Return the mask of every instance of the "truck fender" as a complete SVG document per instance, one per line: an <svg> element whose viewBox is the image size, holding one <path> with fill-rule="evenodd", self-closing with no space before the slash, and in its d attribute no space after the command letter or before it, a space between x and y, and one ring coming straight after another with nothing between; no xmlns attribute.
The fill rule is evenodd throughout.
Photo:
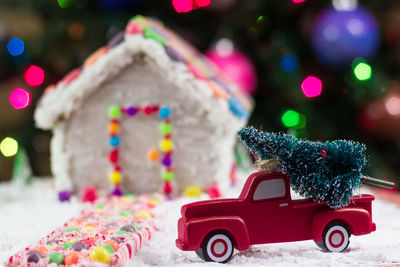
<svg viewBox="0 0 400 267"><path fill-rule="evenodd" d="M249 248L250 244L249 237L246 225L244 221L240 217L236 216L226 216L216 217L208 217L196 219L193 219L188 222L187 235L188 233L188 240L191 240L191 246L190 250L196 250L201 247L204 240L211 233L219 231L227 233L231 238L234 244L236 249L241 250L245 250Z"/></svg>
<svg viewBox="0 0 400 267"><path fill-rule="evenodd" d="M338 221L336 222L343 223L347 227L351 234L356 235L361 235L370 233L373 229L373 225L370 214L365 209L357 208L341 208L343 209L332 210L328 211L320 212L315 215L313 219L313 229L312 227L313 238L316 243L322 240L322 235L325 228L329 223Z"/></svg>

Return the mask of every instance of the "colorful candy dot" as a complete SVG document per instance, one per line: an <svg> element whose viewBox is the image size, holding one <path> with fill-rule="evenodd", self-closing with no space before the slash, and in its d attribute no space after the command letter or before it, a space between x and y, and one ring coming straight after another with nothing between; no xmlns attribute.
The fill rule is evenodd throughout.
<svg viewBox="0 0 400 267"><path fill-rule="evenodd" d="M126 109L125 111L128 116L134 116L137 112L138 111L137 108L131 106L131 107L126 108Z"/></svg>
<svg viewBox="0 0 400 267"><path fill-rule="evenodd" d="M79 230L75 228L69 228L64 231L66 232L79 232Z"/></svg>
<svg viewBox="0 0 400 267"><path fill-rule="evenodd" d="M109 178L112 183L116 184L121 182L122 177L120 172L119 171L115 171L111 173Z"/></svg>
<svg viewBox="0 0 400 267"><path fill-rule="evenodd" d="M135 21L131 22L127 25L125 32L128 34L135 34L142 33L143 31L143 26L139 23Z"/></svg>
<svg viewBox="0 0 400 267"><path fill-rule="evenodd" d="M172 191L172 187L170 182L166 181L165 182L163 188L163 192L168 195L169 193L170 195Z"/></svg>
<svg viewBox="0 0 400 267"><path fill-rule="evenodd" d="M145 29L143 33L143 36L147 39L152 39L161 45L165 47L166 45L166 43L163 37L154 31L150 29Z"/></svg>
<svg viewBox="0 0 400 267"><path fill-rule="evenodd" d="M83 198L82 200L86 202L94 202L97 198L97 191L95 187L85 187L83 190Z"/></svg>
<svg viewBox="0 0 400 267"><path fill-rule="evenodd" d="M64 264L64 257L62 253L58 252L54 252L48 255L49 259L49 263Z"/></svg>
<svg viewBox="0 0 400 267"><path fill-rule="evenodd" d="M120 230L128 232L134 232L137 230L131 225L124 225Z"/></svg>
<svg viewBox="0 0 400 267"><path fill-rule="evenodd" d="M185 192L185 196L194 197L200 197L202 192L201 188L199 186L195 186L194 185L186 187Z"/></svg>
<svg viewBox="0 0 400 267"><path fill-rule="evenodd" d="M115 147L119 146L120 142L120 140L118 136L115 136L111 137L109 141L110 145L110 146Z"/></svg>
<svg viewBox="0 0 400 267"><path fill-rule="evenodd" d="M67 242L69 243L65 243L60 246L65 247L63 248L68 249L72 247L73 245L73 243Z"/></svg>
<svg viewBox="0 0 400 267"><path fill-rule="evenodd" d="M164 156L162 160L162 164L167 167L170 167L172 164L172 160L170 156L166 155L167 156Z"/></svg>
<svg viewBox="0 0 400 267"><path fill-rule="evenodd" d="M70 190L65 190L58 192L58 195L59 201L63 202L65 201L69 201L71 197L72 194Z"/></svg>
<svg viewBox="0 0 400 267"><path fill-rule="evenodd" d="M149 218L151 217L151 213L150 212L146 210L141 210L143 211L139 211L137 215L142 218Z"/></svg>
<svg viewBox="0 0 400 267"><path fill-rule="evenodd" d="M124 217L131 216L133 216L133 213L131 211L127 210L120 212L120 215Z"/></svg>
<svg viewBox="0 0 400 267"><path fill-rule="evenodd" d="M87 243L80 241L78 241L74 243L72 247L73 250L75 251L88 250L89 248L88 244L85 244Z"/></svg>
<svg viewBox="0 0 400 267"><path fill-rule="evenodd" d="M121 230L119 231L117 231L116 234L129 235L129 232L128 232Z"/></svg>
<svg viewBox="0 0 400 267"><path fill-rule="evenodd" d="M174 173L170 171L164 171L162 174L162 179L165 181L172 181L174 178Z"/></svg>
<svg viewBox="0 0 400 267"><path fill-rule="evenodd" d="M73 251L66 255L64 261L65 261L65 265L68 265L66 266L77 264L82 256L83 255L79 252L77 251Z"/></svg>
<svg viewBox="0 0 400 267"><path fill-rule="evenodd" d="M169 117L171 112L169 108L167 107L162 107L159 111L159 116L163 119L165 119Z"/></svg>
<svg viewBox="0 0 400 267"><path fill-rule="evenodd" d="M121 116L121 110L119 106L115 105L111 105L108 110L108 114L110 118L117 119Z"/></svg>
<svg viewBox="0 0 400 267"><path fill-rule="evenodd" d="M111 254L114 253L115 253L115 251L113 247L109 245L105 244L101 247L104 247L107 251L107 252Z"/></svg>
<svg viewBox="0 0 400 267"><path fill-rule="evenodd" d="M162 122L159 127L159 130L161 134L166 135L170 134L172 130L172 128L171 124L164 122Z"/></svg>
<svg viewBox="0 0 400 267"><path fill-rule="evenodd" d="M118 134L119 130L119 126L117 122L111 122L109 125L109 133L113 135L114 135Z"/></svg>
<svg viewBox="0 0 400 267"><path fill-rule="evenodd" d="M171 150L172 150L173 146L173 144L171 140L169 139L163 139L160 143L160 148L162 151L167 152Z"/></svg>
<svg viewBox="0 0 400 267"><path fill-rule="evenodd" d="M210 198L219 198L221 196L218 186L214 185L212 185L207 188L207 193L209 194Z"/></svg>
<svg viewBox="0 0 400 267"><path fill-rule="evenodd" d="M122 192L120 188L116 187L111 191L111 192L110 194L114 196L121 196L122 194Z"/></svg>
<svg viewBox="0 0 400 267"><path fill-rule="evenodd" d="M103 242L104 245L102 246L106 245L110 246L115 250L113 251L117 251L119 248L119 243L117 241L113 240L107 240Z"/></svg>
<svg viewBox="0 0 400 267"><path fill-rule="evenodd" d="M149 151L148 154L148 158L152 161L157 161L159 158L159 154L157 150L153 149Z"/></svg>
<svg viewBox="0 0 400 267"><path fill-rule="evenodd" d="M103 247L95 247L90 251L89 256L89 258L95 261L101 262L104 263L108 263L111 261L111 257L108 251Z"/></svg>
<svg viewBox="0 0 400 267"><path fill-rule="evenodd" d="M118 162L118 149L114 149L110 152L109 157L110 162L114 163Z"/></svg>
<svg viewBox="0 0 400 267"><path fill-rule="evenodd" d="M36 250L31 250L27 252L27 262L29 263L33 262L31 263L38 263L40 259L41 257L42 259L42 255Z"/></svg>
<svg viewBox="0 0 400 267"><path fill-rule="evenodd" d="M154 110L153 111L153 107L149 106L146 106L144 108L143 106L142 112L146 115L150 115Z"/></svg>

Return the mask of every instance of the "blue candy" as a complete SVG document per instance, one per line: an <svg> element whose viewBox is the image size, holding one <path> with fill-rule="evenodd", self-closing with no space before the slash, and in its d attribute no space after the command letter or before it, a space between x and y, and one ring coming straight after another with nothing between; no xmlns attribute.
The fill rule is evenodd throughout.
<svg viewBox="0 0 400 267"><path fill-rule="evenodd" d="M159 116L164 119L165 119L169 117L171 112L169 108L167 107L162 107L159 111Z"/></svg>
<svg viewBox="0 0 400 267"><path fill-rule="evenodd" d="M110 138L109 142L112 147L116 147L119 146L120 142L119 137L115 136L114 136Z"/></svg>

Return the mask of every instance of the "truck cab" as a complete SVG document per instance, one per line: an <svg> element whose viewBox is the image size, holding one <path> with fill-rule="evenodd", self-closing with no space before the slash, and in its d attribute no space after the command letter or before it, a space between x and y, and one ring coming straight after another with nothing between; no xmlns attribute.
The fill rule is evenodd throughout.
<svg viewBox="0 0 400 267"><path fill-rule="evenodd" d="M319 203L309 199L292 199L290 192L290 181L288 175L281 173L259 172L250 175L247 180L240 195L237 199L219 199L195 202L183 206L181 210L182 217L178 220L178 238L176 242L177 247L185 251L194 251L203 259L209 261L224 262L229 260L235 248L239 250L247 250L250 245L308 240L314 240L321 249L333 252L340 252L345 250L349 243L350 234L357 235L367 234L375 230L375 225L372 221L371 208L371 202L375 198L371 195L354 196L346 208L332 209L323 202Z"/></svg>

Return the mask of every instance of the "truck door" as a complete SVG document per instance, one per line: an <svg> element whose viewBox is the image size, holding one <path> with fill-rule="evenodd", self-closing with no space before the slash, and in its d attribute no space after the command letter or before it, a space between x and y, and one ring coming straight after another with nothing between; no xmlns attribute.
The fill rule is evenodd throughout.
<svg viewBox="0 0 400 267"><path fill-rule="evenodd" d="M249 211L247 211L247 221L250 238L250 242L253 244L257 244L279 242L285 241L287 235L286 233L288 225L294 223L287 221L291 219L291 207L290 192L286 177L269 177L258 181L252 189L250 196Z"/></svg>

